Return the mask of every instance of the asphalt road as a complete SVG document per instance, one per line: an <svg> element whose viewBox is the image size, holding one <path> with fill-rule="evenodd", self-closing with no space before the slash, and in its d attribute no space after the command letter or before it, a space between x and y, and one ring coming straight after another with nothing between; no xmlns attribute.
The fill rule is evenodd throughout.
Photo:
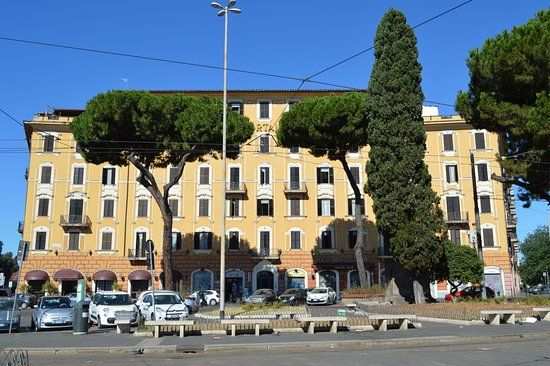
<svg viewBox="0 0 550 366"><path fill-rule="evenodd" d="M341 351L311 352L247 352L200 354L165 354L137 355L115 354L37 356L31 357L31 366L53 365L60 366L86 365L93 366L127 366L156 365L161 366L186 365L255 366L259 364L264 366L279 365L299 366L303 365L326 366L349 366L420 365L431 366L497 365L501 366L524 365L533 365L537 366L550 365L550 349L548 340L527 342L502 343L494 345L474 346L451 346L390 350Z"/></svg>

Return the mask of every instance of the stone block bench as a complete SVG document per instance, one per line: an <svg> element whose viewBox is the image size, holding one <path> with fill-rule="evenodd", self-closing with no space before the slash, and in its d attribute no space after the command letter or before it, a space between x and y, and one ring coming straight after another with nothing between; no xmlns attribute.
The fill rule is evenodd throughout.
<svg viewBox="0 0 550 366"><path fill-rule="evenodd" d="M520 314L523 312L520 310L482 310L480 312L481 320L488 324L493 325L500 325L502 321L507 324L515 324L515 316Z"/></svg>
<svg viewBox="0 0 550 366"><path fill-rule="evenodd" d="M255 333L256 337L260 335L260 326L265 325L270 323L270 319L222 319L221 322L222 325L231 325L231 336L236 336L237 326L250 325L254 325Z"/></svg>
<svg viewBox="0 0 550 366"><path fill-rule="evenodd" d="M533 307L533 311L539 314L540 321L541 320L543 320L550 321L550 307L535 307L534 309Z"/></svg>
<svg viewBox="0 0 550 366"><path fill-rule="evenodd" d="M116 327L116 333L119 334L126 334L130 333L131 323L132 319L136 316L134 316L134 312L128 311L119 311L115 313L115 319L114 323Z"/></svg>
<svg viewBox="0 0 550 366"><path fill-rule="evenodd" d="M153 320L151 321L145 321L143 325L153 327L154 331L154 337L159 339L160 333L160 327L174 327L179 328L179 337L185 337L185 326L191 326L195 324L195 320Z"/></svg>
<svg viewBox="0 0 550 366"><path fill-rule="evenodd" d="M393 322L398 324L400 330L407 330L409 325L416 321L416 315L400 314L369 314L368 318L375 328L381 331L387 331L389 322Z"/></svg>
<svg viewBox="0 0 550 366"><path fill-rule="evenodd" d="M315 328L316 323L324 322L328 322L330 326L330 333L337 333L338 329L338 325L347 321L347 317L337 316L321 316L319 317L300 317L296 319L301 325L307 327L307 334L314 334Z"/></svg>

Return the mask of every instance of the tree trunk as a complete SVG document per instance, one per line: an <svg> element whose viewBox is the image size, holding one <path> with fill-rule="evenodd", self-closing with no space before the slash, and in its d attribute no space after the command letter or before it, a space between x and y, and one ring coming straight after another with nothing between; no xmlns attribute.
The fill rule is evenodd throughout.
<svg viewBox="0 0 550 366"><path fill-rule="evenodd" d="M368 288L368 283L367 279L363 253L364 248L363 231L363 218L361 212L361 193L347 162L344 155L339 159L343 167L349 182L354 192L355 225L357 234L356 245L355 243L354 251L359 278L361 288Z"/></svg>
<svg viewBox="0 0 550 366"><path fill-rule="evenodd" d="M163 259L164 285L164 289L174 290L175 288L173 281L173 274L172 251L172 231L173 217L171 212L163 212L163 243L162 247Z"/></svg>

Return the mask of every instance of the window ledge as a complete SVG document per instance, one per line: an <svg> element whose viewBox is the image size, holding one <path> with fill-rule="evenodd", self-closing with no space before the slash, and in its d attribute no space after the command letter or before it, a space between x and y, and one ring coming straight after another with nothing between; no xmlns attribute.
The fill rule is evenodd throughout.
<svg viewBox="0 0 550 366"><path fill-rule="evenodd" d="M242 220L246 218L246 216L226 216L226 219L231 220Z"/></svg>
<svg viewBox="0 0 550 366"><path fill-rule="evenodd" d="M287 219L292 220L304 219L308 216L302 215L298 216L286 215L287 216L283 216Z"/></svg>
<svg viewBox="0 0 550 366"><path fill-rule="evenodd" d="M48 249L32 249L29 251L33 254L40 255L47 255L47 254L52 251Z"/></svg>
<svg viewBox="0 0 550 366"><path fill-rule="evenodd" d="M210 249L192 249L193 253L198 254L211 254L212 250Z"/></svg>
<svg viewBox="0 0 550 366"><path fill-rule="evenodd" d="M95 250L95 253L102 255L113 255L117 253L119 251L117 250L105 250L97 249L99 250Z"/></svg>

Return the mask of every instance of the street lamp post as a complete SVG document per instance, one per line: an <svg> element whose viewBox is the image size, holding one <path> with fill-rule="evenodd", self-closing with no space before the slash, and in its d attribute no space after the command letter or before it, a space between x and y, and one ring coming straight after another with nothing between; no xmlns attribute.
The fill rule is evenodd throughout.
<svg viewBox="0 0 550 366"><path fill-rule="evenodd" d="M241 10L235 7L236 0L229 0L226 6L224 6L217 2L212 2L211 6L218 10L217 15L220 16L224 16L224 47L223 102L223 123L222 162L223 168L222 172L223 177L222 200L222 220L221 237L220 260L220 300L219 304L220 318L223 319L225 315L225 254L226 240L225 230L226 174L226 165L227 113L227 78L228 32L228 23L229 13L241 14Z"/></svg>

